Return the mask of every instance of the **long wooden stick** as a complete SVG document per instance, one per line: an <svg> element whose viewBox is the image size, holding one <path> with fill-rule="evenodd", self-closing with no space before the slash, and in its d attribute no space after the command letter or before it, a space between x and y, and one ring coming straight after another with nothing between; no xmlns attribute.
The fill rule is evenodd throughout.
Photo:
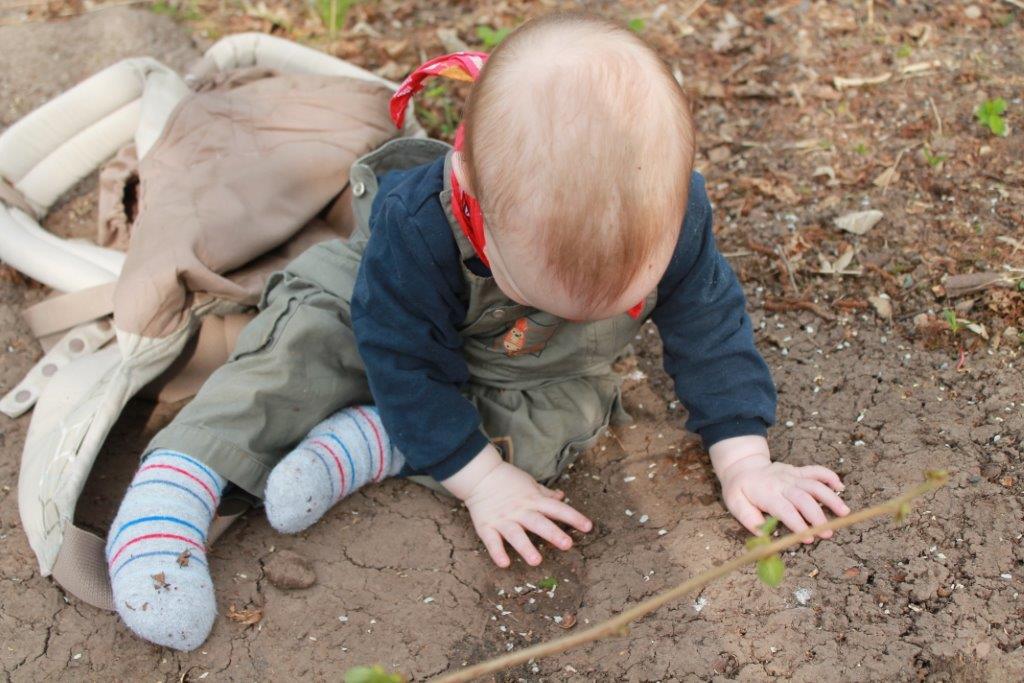
<svg viewBox="0 0 1024 683"><path fill-rule="evenodd" d="M434 679L434 683L462 683L527 662L562 652L604 638L627 633L629 624L653 612L662 606L698 589L742 567L801 543L804 538L829 530L836 530L884 515L906 516L910 501L943 486L949 480L946 472L927 472L925 481L901 495L875 506L858 511L798 533L793 533L750 551L666 590L605 621L567 636L543 642L525 649L507 654Z"/></svg>

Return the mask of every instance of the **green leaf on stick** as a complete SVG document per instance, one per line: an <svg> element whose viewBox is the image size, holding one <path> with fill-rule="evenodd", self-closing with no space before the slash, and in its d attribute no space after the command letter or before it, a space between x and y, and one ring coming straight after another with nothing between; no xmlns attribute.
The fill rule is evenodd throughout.
<svg viewBox="0 0 1024 683"><path fill-rule="evenodd" d="M772 587L778 586L782 581L784 574L784 565L780 557L777 554L758 560L757 565L757 574L761 581Z"/></svg>

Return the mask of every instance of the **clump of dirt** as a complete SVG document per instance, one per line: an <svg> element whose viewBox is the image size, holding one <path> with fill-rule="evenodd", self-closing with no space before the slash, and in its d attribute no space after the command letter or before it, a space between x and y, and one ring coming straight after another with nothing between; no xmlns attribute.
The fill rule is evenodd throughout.
<svg viewBox="0 0 1024 683"><path fill-rule="evenodd" d="M1024 680L1023 536L1024 378L1018 332L1024 328L1019 276L1024 268L1021 10L1000 0L918 6L899 2L665 3L635 1L595 5L632 25L658 48L694 95L701 169L715 203L719 245L743 280L758 341L779 385L779 414L769 439L775 457L797 465L820 463L843 475L846 501L855 509L891 496L936 467L952 472L951 484L914 508L904 525L878 520L785 554L786 579L769 590L749 570L730 576L636 624L629 634L507 672L500 680L1007 680ZM28 417L0 422L0 626L4 642L0 662L8 678L317 679L376 661L417 680L589 625L741 551L746 534L723 507L706 456L682 427L685 416L662 369L657 331L647 325L624 366L624 402L637 421L607 434L559 483L597 527L564 553L547 548L540 568L491 566L463 511L447 498L396 480L358 493L302 535L281 537L255 511L238 523L210 551L221 617L204 647L188 655L157 650L133 637L115 618L69 598L39 573L18 522L14 487ZM479 49L489 32L561 3L483 2L472 7L398 0L354 4L344 29L331 38L303 3L273 1L249 8L203 1L188 6L168 3L204 42L222 30L257 29L299 37L394 79L458 39ZM101 530L108 524L145 441L173 415L174 407L134 402L119 423L82 498L81 521ZM105 49L143 25L167 42L138 48L162 59L196 51L169 20L127 10L109 10L70 21L0 28L0 46L10 35L73 46L82 26L111 26ZM0 83L6 124L102 64L69 59L54 47L60 65L33 56L44 69L29 80L11 75L14 52L0 49ZM0 279L0 391L12 386L39 354L16 312L43 291L7 276ZM422 116L434 135L451 135L466 88L447 86L423 95ZM300 591L269 590L273 564L289 551L304 557L316 581ZM88 234L88 188L53 215L48 227L61 234ZM1006 98L1010 136L994 137L973 115L982 101ZM861 236L836 227L836 218L871 209L883 216ZM957 276L991 272L1012 283L966 291Z"/></svg>
<svg viewBox="0 0 1024 683"><path fill-rule="evenodd" d="M300 554L289 550L284 550L273 554L264 562L263 569L267 579L274 586L283 590L307 589L316 582L316 574L311 562Z"/></svg>

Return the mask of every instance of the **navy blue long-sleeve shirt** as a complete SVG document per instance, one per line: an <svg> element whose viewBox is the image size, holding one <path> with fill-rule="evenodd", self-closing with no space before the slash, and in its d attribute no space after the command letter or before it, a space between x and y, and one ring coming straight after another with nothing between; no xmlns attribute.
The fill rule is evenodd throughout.
<svg viewBox="0 0 1024 683"><path fill-rule="evenodd" d="M458 330L467 314L468 292L462 274L459 250L438 195L443 189L444 155L428 164L383 175L371 210L370 235L359 271L351 305L353 324L372 393L392 440L405 456L409 468L442 480L454 474L487 445L478 412L460 390L470 378ZM774 422L776 395L768 367L756 350L742 290L728 263L716 248L712 228L712 212L700 173L693 173L686 215L673 257L657 288L657 302L652 316L663 338L665 369L674 380L677 394L689 413L687 428L699 434L707 447L728 437L763 433ZM481 262L467 264L475 273L489 275Z"/></svg>

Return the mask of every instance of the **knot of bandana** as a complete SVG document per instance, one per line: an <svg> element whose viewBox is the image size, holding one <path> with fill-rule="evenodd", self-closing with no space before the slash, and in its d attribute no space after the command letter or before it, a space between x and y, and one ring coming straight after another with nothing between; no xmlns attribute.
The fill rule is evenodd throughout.
<svg viewBox="0 0 1024 683"><path fill-rule="evenodd" d="M410 99L424 87L424 80L434 76L467 82L475 81L488 57L487 52L463 51L437 57L426 62L414 70L401 84L390 101L390 114L396 126L402 128ZM467 192L463 191L453 167L449 181L452 188L452 211L463 233L471 243L478 257L486 266L490 267L485 248L484 219L478 200ZM464 140L464 128L460 122L455 134L454 150L461 150ZM644 304L643 299L627 312L635 319L642 313Z"/></svg>
<svg viewBox="0 0 1024 683"><path fill-rule="evenodd" d="M426 79L433 76L468 82L475 82L488 55L482 52L458 52L432 59L414 70L402 83L390 101L390 114L397 127L402 126L409 101L413 95L421 90ZM449 179L452 189L452 211L464 235L468 238L479 258L486 266L490 267L485 251L484 218L478 202L471 194L463 191L453 168ZM460 123L456 132L454 148L459 151L463 144L463 127Z"/></svg>

